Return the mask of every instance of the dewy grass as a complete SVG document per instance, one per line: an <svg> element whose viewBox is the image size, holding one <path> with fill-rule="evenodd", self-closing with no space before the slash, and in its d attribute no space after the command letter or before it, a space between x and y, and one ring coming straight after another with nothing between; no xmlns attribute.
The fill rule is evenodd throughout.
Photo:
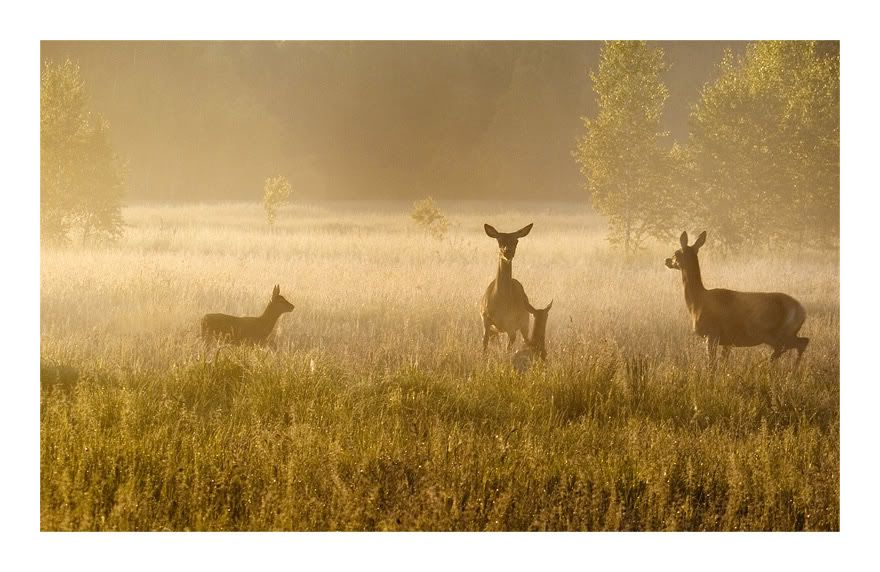
<svg viewBox="0 0 880 572"><path fill-rule="evenodd" d="M481 203L449 206L450 232L442 242L424 235L408 218L408 203L370 211L361 205L290 207L273 230L265 227L259 205L139 206L125 211L131 227L120 245L102 248L43 248L41 257L41 529L45 530L839 530L839 277L836 253L747 253L724 256L707 246L701 254L707 286L788 292L803 303L809 313L802 332L813 340L797 370L790 355L770 365L768 348L734 349L727 361L709 368L701 342L691 334L678 275L662 267L674 244L657 244L628 260L606 249L603 221L568 208L498 212ZM534 222L534 231L518 245L515 273L535 306L554 301L547 332L548 361L520 374L513 370L503 337L483 356L478 301L496 271L497 245L483 234L484 221L506 230ZM271 347L207 349L197 338L199 317L208 312L258 314L276 282L297 308L279 320Z"/></svg>

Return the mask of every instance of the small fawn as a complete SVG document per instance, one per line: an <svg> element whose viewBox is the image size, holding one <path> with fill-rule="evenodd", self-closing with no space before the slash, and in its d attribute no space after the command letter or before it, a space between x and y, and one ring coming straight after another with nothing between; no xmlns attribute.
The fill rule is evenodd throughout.
<svg viewBox="0 0 880 572"><path fill-rule="evenodd" d="M537 309L528 304L528 310L533 316L533 321L530 338L524 342L526 347L516 352L513 362L515 369L520 372L523 372L538 358L546 362L546 327L549 315L549 312L553 304L552 300L549 305L542 309Z"/></svg>
<svg viewBox="0 0 880 572"><path fill-rule="evenodd" d="M694 333L705 338L707 353L710 360L714 360L718 344L722 346L722 357L727 355L730 347L747 347L766 344L774 348L770 360L775 360L789 349L796 349L798 363L810 340L797 335L806 317L805 309L797 300L783 293L742 292L725 289L706 289L703 285L697 253L707 238L704 230L689 247L687 233L683 232L680 237L680 249L664 261L667 268L681 271L686 305L691 316Z"/></svg>
<svg viewBox="0 0 880 572"><path fill-rule="evenodd" d="M234 343L246 343L263 344L273 330L278 318L284 313L292 312L294 305L287 301L280 293L280 286L275 285L271 299L262 315L255 317L239 317L220 313L206 314L201 321L201 333L203 338L207 340L221 338Z"/></svg>

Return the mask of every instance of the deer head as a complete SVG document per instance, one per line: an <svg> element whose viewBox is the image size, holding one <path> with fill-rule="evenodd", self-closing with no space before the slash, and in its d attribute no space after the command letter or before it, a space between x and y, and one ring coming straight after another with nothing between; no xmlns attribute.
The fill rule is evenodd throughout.
<svg viewBox="0 0 880 572"><path fill-rule="evenodd" d="M275 310L280 314L291 312L295 306L285 299L280 293L280 289L279 285L275 285L269 306Z"/></svg>
<svg viewBox="0 0 880 572"><path fill-rule="evenodd" d="M512 261L515 254L518 239L528 235L534 223L532 223L512 233L504 233L498 232L495 228L488 224L484 224L485 231L488 236L497 240L499 247L499 252L501 257L508 262Z"/></svg>
<svg viewBox="0 0 880 572"><path fill-rule="evenodd" d="M553 304L552 300L544 309L536 309L529 304L529 312L533 315L534 319L531 336L530 345L537 350L541 359L546 359L546 328L550 310Z"/></svg>
<svg viewBox="0 0 880 572"><path fill-rule="evenodd" d="M552 300L545 308L539 309L529 306L530 313L534 316L535 325L534 329L542 335L545 330L549 312L553 304Z"/></svg>
<svg viewBox="0 0 880 572"><path fill-rule="evenodd" d="M706 238L706 231L703 231L698 237L692 246L688 246L688 234L684 231L680 237L680 241L681 249L675 251L672 257L665 260L665 264L669 269L683 270L687 271L697 266L697 256L699 248L704 245Z"/></svg>

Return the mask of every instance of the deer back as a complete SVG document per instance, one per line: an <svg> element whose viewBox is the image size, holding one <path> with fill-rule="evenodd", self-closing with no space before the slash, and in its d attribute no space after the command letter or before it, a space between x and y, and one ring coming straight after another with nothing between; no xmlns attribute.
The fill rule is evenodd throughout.
<svg viewBox="0 0 880 572"><path fill-rule="evenodd" d="M791 296L781 293L743 292L725 289L714 289L705 291L701 304L692 310L694 332L703 335L716 335L722 345L751 346L766 343L771 345L796 335L806 317L806 313L802 305Z"/></svg>

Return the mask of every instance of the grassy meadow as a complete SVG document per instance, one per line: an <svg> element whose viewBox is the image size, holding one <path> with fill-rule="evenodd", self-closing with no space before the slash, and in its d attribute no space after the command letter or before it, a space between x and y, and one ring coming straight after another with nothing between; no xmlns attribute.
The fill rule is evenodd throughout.
<svg viewBox="0 0 880 572"><path fill-rule="evenodd" d="M662 263L678 247L676 238L626 259L606 245L604 222L580 205L515 205L503 211L484 203L442 204L453 226L443 241L426 235L408 218L410 203L347 203L288 207L271 230L258 204L135 206L125 209L127 236L116 245L41 248L40 522L42 530L728 530L839 530L839 260L837 251L722 253L709 237L699 256L706 287L787 292L801 301L809 313L801 334L812 339L799 369L790 353L771 365L768 347L737 349L714 369L706 362L704 344L691 333L679 274ZM536 307L554 301L548 324L548 361L520 375L513 370L504 335L483 356L478 302L497 269L497 244L483 233L484 221L508 232L534 221L532 233L520 241L512 269ZM197 338L199 318L207 312L259 315L276 285L297 308L279 319L273 347L208 348Z"/></svg>

